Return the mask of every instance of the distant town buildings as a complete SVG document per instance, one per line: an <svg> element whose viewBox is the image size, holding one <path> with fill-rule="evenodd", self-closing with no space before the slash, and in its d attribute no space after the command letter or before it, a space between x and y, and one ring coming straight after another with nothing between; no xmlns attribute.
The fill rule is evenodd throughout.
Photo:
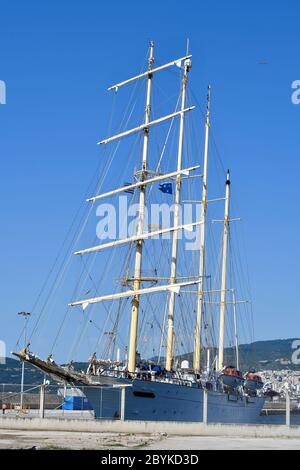
<svg viewBox="0 0 300 470"><path fill-rule="evenodd" d="M282 395L288 390L291 396L295 398L300 398L300 371L295 371L286 369L288 370L268 370L260 371L259 375L260 374L263 380L265 389L269 388L270 389Z"/></svg>

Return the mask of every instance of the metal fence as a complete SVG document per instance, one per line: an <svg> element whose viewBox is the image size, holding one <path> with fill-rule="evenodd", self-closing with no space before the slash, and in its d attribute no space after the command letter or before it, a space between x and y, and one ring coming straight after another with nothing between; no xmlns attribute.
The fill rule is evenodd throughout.
<svg viewBox="0 0 300 470"><path fill-rule="evenodd" d="M95 415L99 419L121 419L121 389L116 387L86 386L81 386L75 387L59 385L37 385L27 384L23 386L23 392L20 384L8 384L2 383L0 386L0 408L2 415L9 416L24 416L32 417L37 416L51 418L70 418L94 419Z"/></svg>

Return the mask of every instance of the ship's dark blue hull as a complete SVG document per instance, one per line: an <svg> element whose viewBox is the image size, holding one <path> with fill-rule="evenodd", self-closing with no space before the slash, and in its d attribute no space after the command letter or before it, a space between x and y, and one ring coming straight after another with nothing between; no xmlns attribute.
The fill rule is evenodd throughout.
<svg viewBox="0 0 300 470"><path fill-rule="evenodd" d="M136 380L132 382L122 379L123 385L130 385L125 387L124 418L130 420L169 421L203 422L203 390L196 385L190 386L179 385L172 383ZM208 391L208 423L256 423L264 403L264 398L239 396L213 391ZM85 393L95 412L95 417L111 419L120 417L121 409L121 393L119 388L89 386L85 388Z"/></svg>

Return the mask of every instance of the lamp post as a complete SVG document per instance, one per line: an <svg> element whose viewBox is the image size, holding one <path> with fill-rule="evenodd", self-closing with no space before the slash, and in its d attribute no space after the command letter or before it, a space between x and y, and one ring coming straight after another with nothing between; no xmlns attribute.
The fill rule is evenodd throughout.
<svg viewBox="0 0 300 470"><path fill-rule="evenodd" d="M18 312L18 315L24 316L23 317L25 321L24 332L24 348L28 347L27 346L27 321L31 313L29 312L21 311L23 312ZM21 410L23 406L23 402L24 382L24 375L25 363L26 362L22 361L22 365L21 382L21 387L20 402Z"/></svg>

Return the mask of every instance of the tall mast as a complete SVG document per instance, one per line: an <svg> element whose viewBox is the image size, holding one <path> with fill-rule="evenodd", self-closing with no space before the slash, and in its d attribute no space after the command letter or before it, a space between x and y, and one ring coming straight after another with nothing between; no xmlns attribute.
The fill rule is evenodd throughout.
<svg viewBox="0 0 300 470"><path fill-rule="evenodd" d="M205 125L205 134L204 157L203 169L202 192L201 219L202 225L200 226L200 230L199 275L199 280L197 296L197 314L195 330L195 338L194 361L193 367L195 372L199 372L201 368L201 329L202 323L203 301L203 292L205 268L205 236L206 226L207 204L207 181L208 159L208 145L209 139L210 117L210 100L211 86L208 87L206 120Z"/></svg>
<svg viewBox="0 0 300 470"><path fill-rule="evenodd" d="M177 162L177 171L181 171L182 167L183 142L184 130L184 113L186 97L187 77L191 66L191 62L188 58L184 63L184 72L182 81L180 126L179 131L178 155ZM168 331L167 342L166 365L166 370L170 371L172 367L173 353L174 331L175 292L171 290L168 311ZM178 241L178 231L174 231L172 242L171 272L170 275L170 284L174 284L176 281L177 261ZM175 227L179 225L179 214L181 190L181 175L178 173L176 180L175 206L174 209L174 225Z"/></svg>
<svg viewBox="0 0 300 470"><path fill-rule="evenodd" d="M133 297L132 304L129 348L128 371L134 374L136 365L136 354L137 334L138 324L139 302L139 296L137 295ZM148 67L146 100L145 115L145 125L148 125L150 121L151 96L152 82L152 66L154 62L154 58L153 54L154 50L154 44L151 40L149 54ZM136 244L136 248L135 265L133 290L139 290L141 285L142 251L142 245L143 241L139 240ZM142 166L140 178L142 180L146 178L147 171L148 157L149 129L147 126L144 130L142 162ZM139 219L137 231L137 234L142 234L144 230L145 197L146 186L140 186L139 211Z"/></svg>
<svg viewBox="0 0 300 470"><path fill-rule="evenodd" d="M220 314L219 337L219 345L218 366L218 370L222 370L224 365L223 363L224 357L224 348L225 326L225 318L227 287L227 255L228 249L229 227L229 215L230 193L230 176L228 170L226 181L225 206L224 217L223 242L222 268L221 291Z"/></svg>

